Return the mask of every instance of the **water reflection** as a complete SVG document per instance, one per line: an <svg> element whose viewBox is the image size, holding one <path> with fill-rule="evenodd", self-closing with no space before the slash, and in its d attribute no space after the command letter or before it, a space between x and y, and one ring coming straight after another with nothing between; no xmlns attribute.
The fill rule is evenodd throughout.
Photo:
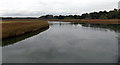
<svg viewBox="0 0 120 65"><path fill-rule="evenodd" d="M93 24L87 23L83 23L69 22L62 22L52 21L54 22L50 22L48 23L52 26L56 26L56 25L60 26L69 25L73 25L78 26L79 25L85 27L99 28L100 30L100 28L104 29L108 29L112 31L119 32L120 32L120 24Z"/></svg>
<svg viewBox="0 0 120 65"><path fill-rule="evenodd" d="M64 23L66 22L57 22L53 21L55 22L50 22L49 21L50 25L55 26L57 25L58 26L71 25L71 26L74 25L75 26L88 27L86 28L90 27L90 29L94 31L97 30L98 32L98 30L107 32L108 31L112 31L116 32L117 36L115 38L117 39L118 43L118 56L119 54L118 62L120 62L120 24L97 24L83 23L70 22Z"/></svg>
<svg viewBox="0 0 120 65"><path fill-rule="evenodd" d="M101 28L108 29L112 31L119 32L120 32L120 25L114 24L82 24L82 26L88 27Z"/></svg>
<svg viewBox="0 0 120 65"><path fill-rule="evenodd" d="M44 27L46 28L43 28L37 31L28 33L15 37L4 39L2 41L2 46L5 46L13 44L18 42L22 40L24 40L31 37L36 35L50 28L48 27Z"/></svg>

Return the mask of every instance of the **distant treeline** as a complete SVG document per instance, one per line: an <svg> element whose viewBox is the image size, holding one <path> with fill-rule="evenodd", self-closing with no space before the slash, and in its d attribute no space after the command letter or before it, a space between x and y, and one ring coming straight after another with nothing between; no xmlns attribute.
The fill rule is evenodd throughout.
<svg viewBox="0 0 120 65"><path fill-rule="evenodd" d="M65 16L63 15L55 16L51 15L41 16L40 19L120 19L120 9L118 10L119 9L115 9L110 11L109 12L105 11L94 12L82 14L83 15L69 15Z"/></svg>
<svg viewBox="0 0 120 65"><path fill-rule="evenodd" d="M16 17L17 18L13 17L15 18L9 17L2 17L2 19L120 19L120 9L116 9L112 10L108 11L110 12L105 11L93 12L89 13L85 13L81 15L68 15L64 16L66 15L61 15L57 16L51 15L40 16L39 18L33 17L35 18L31 17L26 17L22 18Z"/></svg>

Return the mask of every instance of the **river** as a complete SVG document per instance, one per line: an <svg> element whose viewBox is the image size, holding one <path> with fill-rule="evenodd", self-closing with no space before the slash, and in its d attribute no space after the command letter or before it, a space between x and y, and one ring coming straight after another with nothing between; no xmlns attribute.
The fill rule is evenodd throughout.
<svg viewBox="0 0 120 65"><path fill-rule="evenodd" d="M2 58L3 63L118 63L119 59L118 54L118 39L119 39L118 35L119 33L116 28L116 25L100 24L84 24L78 23L64 22L60 22L52 21L54 22L49 22L49 27L41 31L31 33L21 36L4 40L3 41L4 44L2 48Z"/></svg>

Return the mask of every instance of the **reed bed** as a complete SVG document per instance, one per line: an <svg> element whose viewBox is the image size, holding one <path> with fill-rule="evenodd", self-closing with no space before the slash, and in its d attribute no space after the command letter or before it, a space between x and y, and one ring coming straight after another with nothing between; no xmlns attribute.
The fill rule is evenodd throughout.
<svg viewBox="0 0 120 65"><path fill-rule="evenodd" d="M0 22L1 25L2 23L2 36L1 37L2 39L15 36L21 35L26 33L29 32L35 31L45 27L49 26L47 21L41 20L3 20L1 24Z"/></svg>

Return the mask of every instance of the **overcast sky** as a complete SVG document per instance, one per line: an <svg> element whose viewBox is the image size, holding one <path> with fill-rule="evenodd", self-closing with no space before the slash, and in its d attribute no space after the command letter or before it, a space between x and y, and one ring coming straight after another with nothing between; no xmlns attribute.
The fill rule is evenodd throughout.
<svg viewBox="0 0 120 65"><path fill-rule="evenodd" d="M91 12L98 11L103 10L101 11L105 10L110 11L108 10L113 10L114 8L118 8L118 1L120 0L0 0L0 16L38 16L50 14L57 15L62 15L77 14L77 15L88 12L88 13Z"/></svg>

